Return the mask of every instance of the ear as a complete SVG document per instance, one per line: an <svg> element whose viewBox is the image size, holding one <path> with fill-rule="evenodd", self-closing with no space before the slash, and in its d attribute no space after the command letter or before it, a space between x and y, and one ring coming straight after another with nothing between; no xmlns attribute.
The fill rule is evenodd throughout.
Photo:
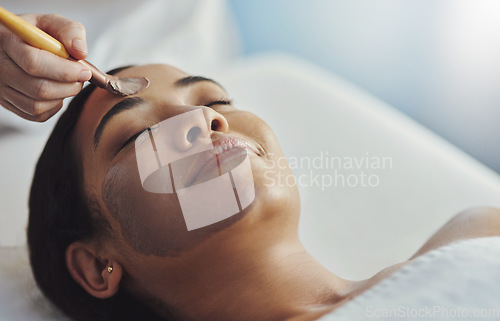
<svg viewBox="0 0 500 321"><path fill-rule="evenodd" d="M97 255L94 246L88 243L78 242L74 242L67 247L66 252L66 264L70 274L74 280L90 294L95 297L103 299L112 297L117 293L123 273L121 265L116 262L108 260L100 260ZM108 272L109 266L113 267L112 272Z"/></svg>

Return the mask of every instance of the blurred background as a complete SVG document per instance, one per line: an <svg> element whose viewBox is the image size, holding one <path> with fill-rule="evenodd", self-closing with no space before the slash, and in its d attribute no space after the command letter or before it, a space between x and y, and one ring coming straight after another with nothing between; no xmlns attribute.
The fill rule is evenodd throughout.
<svg viewBox="0 0 500 321"><path fill-rule="evenodd" d="M500 0L307 0L229 0L242 35L245 55L271 51L285 51L307 59L335 73L390 104L498 172L500 172Z"/></svg>

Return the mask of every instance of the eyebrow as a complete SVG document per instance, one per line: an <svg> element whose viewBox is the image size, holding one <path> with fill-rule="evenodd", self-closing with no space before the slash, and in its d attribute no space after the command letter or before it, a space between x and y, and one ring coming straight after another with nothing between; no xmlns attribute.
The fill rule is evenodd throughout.
<svg viewBox="0 0 500 321"><path fill-rule="evenodd" d="M137 107L142 104L146 103L145 99L138 97L130 97L120 101L116 104L104 115L95 131L94 138L94 150L98 148L103 133L106 126L112 119L120 113L127 110ZM202 82L210 82L218 86L224 90L224 89L220 84L213 80L202 76L187 76L180 79L175 82L175 86L179 88L183 88Z"/></svg>
<svg viewBox="0 0 500 321"><path fill-rule="evenodd" d="M223 89L224 89L219 83L211 79L201 76L187 76L176 81L175 84L178 87L183 88L181 87L185 87L201 82L210 82L217 85L218 86Z"/></svg>
<svg viewBox="0 0 500 321"><path fill-rule="evenodd" d="M106 126L111 120L115 116L122 112L133 108L145 103L146 102L143 98L137 97L130 97L120 101L116 104L104 115L95 131L94 138L94 149L96 149L101 139L104 130Z"/></svg>

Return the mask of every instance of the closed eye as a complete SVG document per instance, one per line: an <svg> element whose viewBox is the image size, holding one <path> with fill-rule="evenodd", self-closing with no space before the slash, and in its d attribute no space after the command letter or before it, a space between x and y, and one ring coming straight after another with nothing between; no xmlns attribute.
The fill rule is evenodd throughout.
<svg viewBox="0 0 500 321"><path fill-rule="evenodd" d="M143 129L135 134L129 138L116 150L115 155L116 155L128 145L132 142L135 141L140 134L144 132L145 129Z"/></svg>
<svg viewBox="0 0 500 321"><path fill-rule="evenodd" d="M234 102L231 100L221 99L219 100L213 101L209 103L203 106L210 107L217 105L230 105Z"/></svg>

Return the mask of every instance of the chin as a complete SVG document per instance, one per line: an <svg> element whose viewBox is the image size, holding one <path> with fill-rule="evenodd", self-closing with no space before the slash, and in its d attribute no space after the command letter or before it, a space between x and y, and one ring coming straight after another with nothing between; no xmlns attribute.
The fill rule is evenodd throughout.
<svg viewBox="0 0 500 321"><path fill-rule="evenodd" d="M255 201L252 205L254 209L257 209L267 218L284 215L289 217L294 216L298 217L300 213L300 196L295 181L291 183L280 182L276 177L289 177L294 175L288 167L288 166L281 168L278 166L269 166L269 162L264 159L253 157L252 168L254 178L255 190Z"/></svg>

